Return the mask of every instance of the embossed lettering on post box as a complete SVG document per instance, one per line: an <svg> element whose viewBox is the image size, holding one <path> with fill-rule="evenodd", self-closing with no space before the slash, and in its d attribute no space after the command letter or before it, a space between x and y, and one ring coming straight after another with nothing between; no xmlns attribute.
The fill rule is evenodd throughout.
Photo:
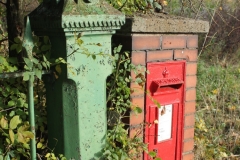
<svg viewBox="0 0 240 160"><path fill-rule="evenodd" d="M146 109L145 120L147 124L145 130L145 141L148 145L149 150L157 152L157 157L168 160L180 160L181 158L182 139L183 121L183 101L184 97L185 67L185 61L174 61L170 62L164 62L148 63L147 68L149 71L151 73L147 75L146 89L149 94L146 95ZM147 160L152 160L146 153L143 157ZM158 102L158 104L155 103Z"/></svg>

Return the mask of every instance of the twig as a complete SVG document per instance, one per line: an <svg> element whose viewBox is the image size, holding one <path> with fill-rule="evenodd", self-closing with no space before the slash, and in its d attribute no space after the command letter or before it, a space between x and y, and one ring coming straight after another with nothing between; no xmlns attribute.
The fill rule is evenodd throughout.
<svg viewBox="0 0 240 160"><path fill-rule="evenodd" d="M234 30L239 29L240 29L240 27L238 27L233 29L229 32L228 36L230 36L230 35Z"/></svg>
<svg viewBox="0 0 240 160"><path fill-rule="evenodd" d="M203 0L201 0L199 8L195 17L195 21L199 13L202 6Z"/></svg>
<svg viewBox="0 0 240 160"><path fill-rule="evenodd" d="M11 107L11 108L0 110L0 112L2 112L10 110L15 108L17 107Z"/></svg>
<svg viewBox="0 0 240 160"><path fill-rule="evenodd" d="M238 18L234 16L229 13L227 13L228 15L232 17L238 21L240 21L240 19L238 19Z"/></svg>
<svg viewBox="0 0 240 160"><path fill-rule="evenodd" d="M202 47L202 48L198 56L198 59L202 53L202 52L205 47L204 48L208 35L209 35L209 31L208 32L205 37ZM210 28L212 25L213 20L217 25L219 25L215 22L214 17L215 13L217 9L217 7L216 7L213 14L210 22L210 27L209 28L210 30ZM220 0L218 0L217 3L217 5L215 6L217 6ZM202 4L204 5L203 2ZM209 14L210 14L210 13L209 12Z"/></svg>

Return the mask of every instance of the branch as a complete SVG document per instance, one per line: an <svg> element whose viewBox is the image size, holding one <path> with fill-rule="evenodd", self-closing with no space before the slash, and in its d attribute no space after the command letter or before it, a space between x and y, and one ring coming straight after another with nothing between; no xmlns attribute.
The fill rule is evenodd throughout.
<svg viewBox="0 0 240 160"><path fill-rule="evenodd" d="M5 5L6 7L7 4L1 1L0 0L0 4Z"/></svg>
<svg viewBox="0 0 240 160"><path fill-rule="evenodd" d="M3 42L8 40L7 37L6 39L2 39L0 40L0 44Z"/></svg>

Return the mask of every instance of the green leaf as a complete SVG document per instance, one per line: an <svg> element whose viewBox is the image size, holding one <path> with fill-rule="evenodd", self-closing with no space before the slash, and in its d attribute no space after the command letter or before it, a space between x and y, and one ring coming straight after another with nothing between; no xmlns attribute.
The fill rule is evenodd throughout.
<svg viewBox="0 0 240 160"><path fill-rule="evenodd" d="M150 151L149 154L149 156L153 158L154 157L156 157L156 152L152 151Z"/></svg>
<svg viewBox="0 0 240 160"><path fill-rule="evenodd" d="M32 62L35 64L38 64L39 63L38 59L34 58L32 58Z"/></svg>
<svg viewBox="0 0 240 160"><path fill-rule="evenodd" d="M43 61L46 62L47 60L45 56L43 54Z"/></svg>
<svg viewBox="0 0 240 160"><path fill-rule="evenodd" d="M122 47L122 45L119 45L117 48L117 53L119 53L121 51Z"/></svg>
<svg viewBox="0 0 240 160"><path fill-rule="evenodd" d="M41 79L42 75L42 71L38 69L35 69L35 75L39 78L37 79Z"/></svg>
<svg viewBox="0 0 240 160"><path fill-rule="evenodd" d="M10 46L10 50L15 50L17 48L18 44L13 44Z"/></svg>
<svg viewBox="0 0 240 160"><path fill-rule="evenodd" d="M24 148L29 149L30 149L30 148L29 144L25 143L23 143Z"/></svg>
<svg viewBox="0 0 240 160"><path fill-rule="evenodd" d="M40 142L37 143L37 147L38 149L42 148L43 144Z"/></svg>
<svg viewBox="0 0 240 160"><path fill-rule="evenodd" d="M23 81L28 81L30 77L29 73L28 72L24 72L23 75Z"/></svg>
<svg viewBox="0 0 240 160"><path fill-rule="evenodd" d="M137 113L142 113L142 109L140 107L136 107L135 110Z"/></svg>
<svg viewBox="0 0 240 160"><path fill-rule="evenodd" d="M155 160L161 160L161 158L155 158Z"/></svg>
<svg viewBox="0 0 240 160"><path fill-rule="evenodd" d="M51 46L52 45L44 45L41 47L41 51L45 51L50 50Z"/></svg>
<svg viewBox="0 0 240 160"><path fill-rule="evenodd" d="M15 57L10 57L6 60L10 63L13 64L17 64L18 62L17 58Z"/></svg>
<svg viewBox="0 0 240 160"><path fill-rule="evenodd" d="M47 44L49 43L49 37L48 36L44 36L44 43Z"/></svg>
<svg viewBox="0 0 240 160"><path fill-rule="evenodd" d="M13 130L11 129L9 129L9 136L12 143L13 145L14 141L14 135L15 137Z"/></svg>
<svg viewBox="0 0 240 160"><path fill-rule="evenodd" d="M15 43L21 43L21 39L20 41L19 37L15 37L14 40Z"/></svg>
<svg viewBox="0 0 240 160"><path fill-rule="evenodd" d="M15 101L11 100L8 102L8 106L12 107L13 106L16 104Z"/></svg>
<svg viewBox="0 0 240 160"><path fill-rule="evenodd" d="M16 48L17 53L20 53L22 50L22 45L20 44L18 44Z"/></svg>
<svg viewBox="0 0 240 160"><path fill-rule="evenodd" d="M25 138L29 138L33 139L34 138L34 134L30 131L26 131L22 132L22 134L24 137Z"/></svg>
<svg viewBox="0 0 240 160"><path fill-rule="evenodd" d="M20 120L18 115L14 116L10 121L10 126L9 126L11 129L15 129L20 122L21 124L21 120Z"/></svg>
<svg viewBox="0 0 240 160"><path fill-rule="evenodd" d="M28 58L24 58L23 57L24 61L30 70L31 68L32 70L33 64L33 62Z"/></svg>
<svg viewBox="0 0 240 160"><path fill-rule="evenodd" d="M15 115L15 111L13 109L9 114L10 117L13 117Z"/></svg>

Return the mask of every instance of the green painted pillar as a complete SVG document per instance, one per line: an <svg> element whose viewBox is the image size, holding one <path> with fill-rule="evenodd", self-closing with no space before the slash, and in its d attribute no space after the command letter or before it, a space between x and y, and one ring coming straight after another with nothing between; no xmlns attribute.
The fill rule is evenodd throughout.
<svg viewBox="0 0 240 160"><path fill-rule="evenodd" d="M102 0L97 1L64 0L52 1L47 0L29 15L32 29L36 35L43 36L45 35L50 37L52 48L51 58L64 57L69 65L62 65L61 74L58 79L55 80L53 75L45 77L47 93L48 129L49 146L56 153L63 153L68 159L83 160L92 160L97 159L101 156L101 151L104 147L106 139L107 122L106 115L106 78L112 72L111 55L111 37L115 30L120 28L125 22L125 16L118 11L114 9L106 2ZM98 55L103 54L104 56Z"/></svg>

